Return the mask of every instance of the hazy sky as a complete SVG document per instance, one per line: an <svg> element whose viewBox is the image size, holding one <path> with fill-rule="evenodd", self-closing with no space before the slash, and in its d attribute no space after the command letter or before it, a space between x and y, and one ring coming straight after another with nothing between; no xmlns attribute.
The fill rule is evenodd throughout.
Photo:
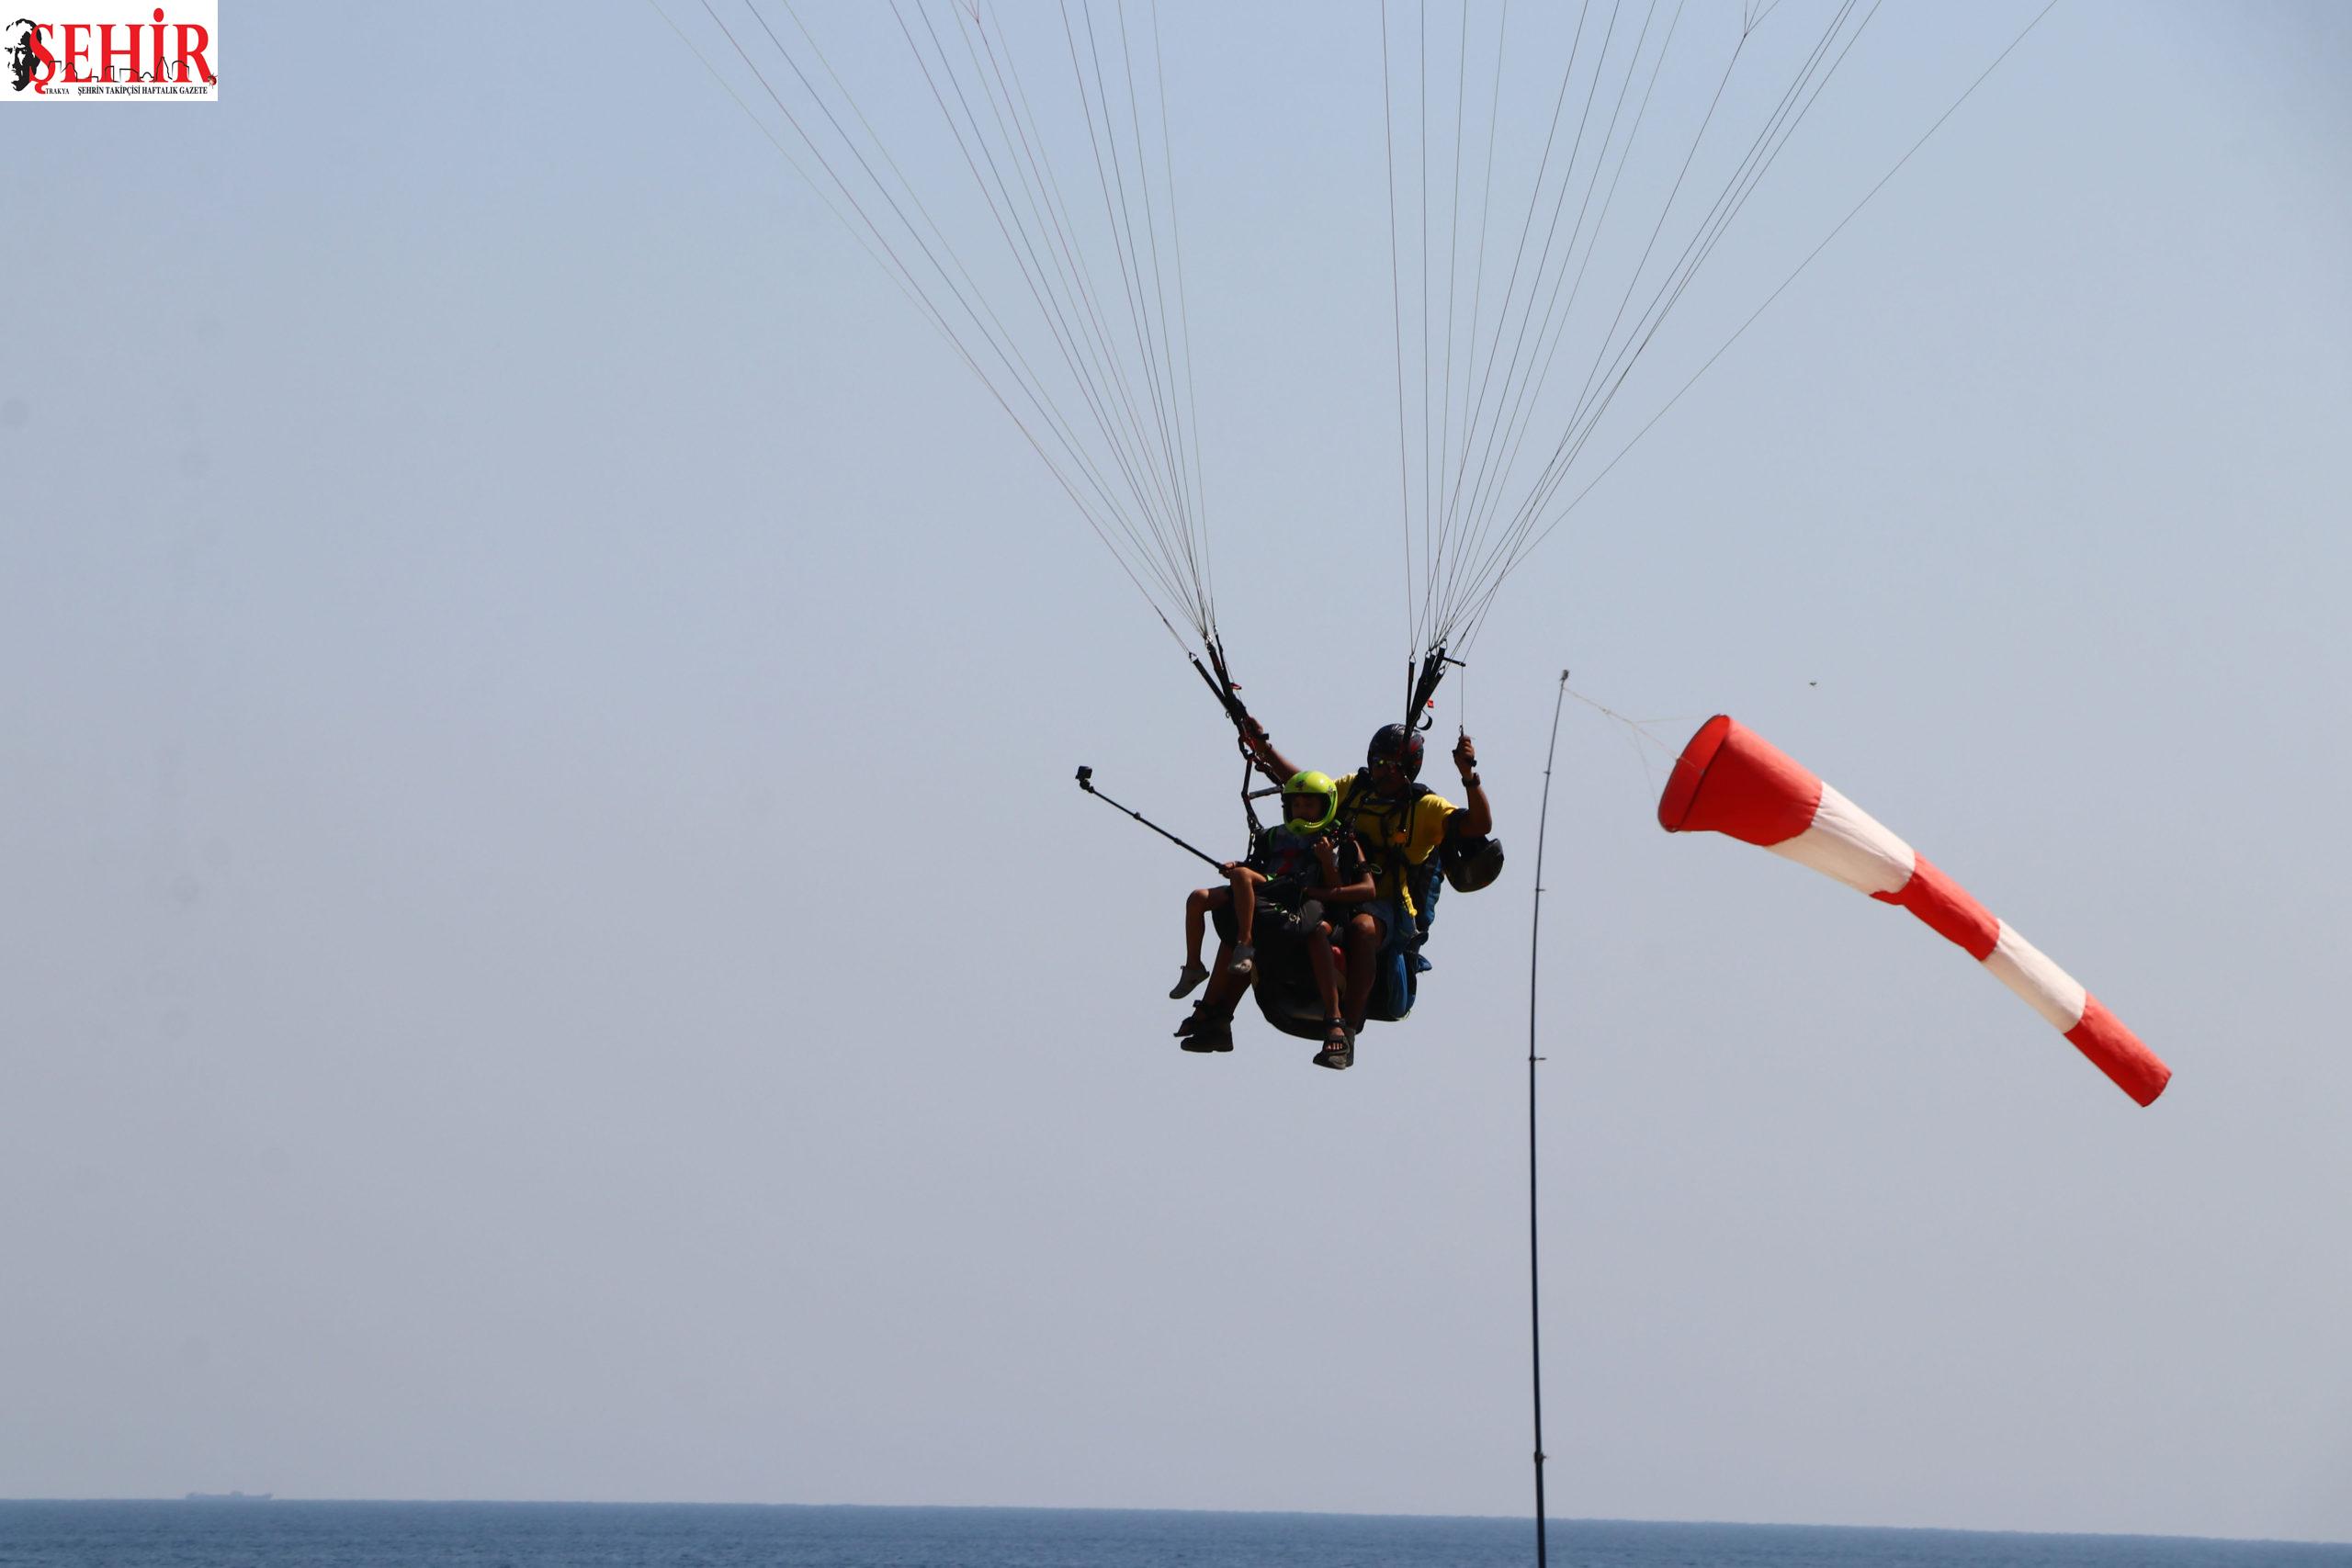
<svg viewBox="0 0 2352 1568"><path fill-rule="evenodd" d="M0 1495L152 1495L233 1486L288 1495L1080 1505L1509 1513L1528 1507L1524 1010L1534 813L1556 672L1675 743L1711 711L1738 715L1904 834L2084 980L2177 1069L2165 1098L2140 1111L2017 1001L1913 920L1747 847L1657 830L1662 754L1574 703L1563 727L1543 930L1546 1435L1555 1514L2352 1539L2352 1069L2344 1032L2346 493L2352 472L2352 25L2332 6L2065 3L1514 580L1441 716L1476 733L1512 867L1492 892L1446 903L1419 1010L1336 1076L1250 1019L1231 1056L1186 1056L1167 1037L1191 862L1071 788L1074 765L1179 831L1236 849L1230 741L1193 676L1001 412L649 10L236 5L219 105L67 106L7 114L0 453ZM1228 639L1252 702L1301 761L1340 770L1394 705L1402 642L1378 31L1369 6L1195 6L1166 19L1213 535ZM1672 352L1702 359L2030 13L1890 6L1847 107L1774 173ZM876 11L826 5L811 23L870 39Z"/></svg>

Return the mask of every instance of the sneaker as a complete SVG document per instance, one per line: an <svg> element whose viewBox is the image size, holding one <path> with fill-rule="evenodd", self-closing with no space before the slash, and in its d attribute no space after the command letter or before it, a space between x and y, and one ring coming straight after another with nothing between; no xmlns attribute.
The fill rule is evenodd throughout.
<svg viewBox="0 0 2352 1568"><path fill-rule="evenodd" d="M1249 977L1254 973L1254 946L1248 944L1237 944L1234 950L1234 955L1227 965L1227 974L1237 977Z"/></svg>
<svg viewBox="0 0 2352 1568"><path fill-rule="evenodd" d="M1190 962L1183 966L1176 984L1168 994L1171 999L1182 998L1202 985L1209 976L1209 971L1198 962Z"/></svg>

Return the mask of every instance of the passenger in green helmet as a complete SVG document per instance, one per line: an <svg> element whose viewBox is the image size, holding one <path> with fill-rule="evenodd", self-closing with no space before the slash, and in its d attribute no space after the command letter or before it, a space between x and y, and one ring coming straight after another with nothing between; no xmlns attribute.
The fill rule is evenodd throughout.
<svg viewBox="0 0 2352 1568"><path fill-rule="evenodd" d="M1200 1030L1202 1018L1226 1018L1254 974L1257 914L1262 903L1298 923L1336 1046L1347 1043L1323 905L1356 903L1374 896L1374 879L1351 837L1338 823L1339 791L1331 779L1318 772L1298 772L1283 784L1284 821L1262 833L1248 860L1226 863L1227 886L1193 891L1186 902L1186 958L1170 998L1182 998L1205 982L1212 982L1183 1033L1187 1050L1229 1049L1230 1031ZM1205 926L1211 911L1231 908L1234 941L1220 945L1216 976L1200 961Z"/></svg>
<svg viewBox="0 0 2352 1568"><path fill-rule="evenodd" d="M1346 1021L1352 1032L1363 1025L1377 958L1412 944L1419 915L1410 885L1444 845L1476 846L1493 833L1493 812L1479 778L1476 745L1463 733L1451 751L1467 802L1461 807L1417 783L1425 748L1420 733L1406 725L1392 723L1373 735L1363 769L1333 781L1340 796L1338 828L1355 834L1375 876L1377 895L1335 913L1347 966ZM1253 724L1243 731L1244 744L1258 765L1275 778L1293 773L1293 764L1274 748L1265 731ZM1317 1054L1317 1065L1341 1067L1351 1064L1351 1054Z"/></svg>

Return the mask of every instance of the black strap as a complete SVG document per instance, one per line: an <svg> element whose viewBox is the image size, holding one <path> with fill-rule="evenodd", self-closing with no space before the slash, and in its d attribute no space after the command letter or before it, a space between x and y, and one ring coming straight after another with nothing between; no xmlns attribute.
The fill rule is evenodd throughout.
<svg viewBox="0 0 2352 1568"><path fill-rule="evenodd" d="M1404 846L1393 842L1387 827L1393 819L1402 826L1408 842L1412 827L1412 818L1419 799L1431 792L1428 786L1411 780L1402 799L1392 801L1388 806L1371 807L1382 825L1381 840L1377 852L1399 895L1407 893L1406 876L1409 868L1403 852ZM1364 768L1352 774L1336 817L1345 818L1351 831L1356 829L1354 815L1358 796L1365 791Z"/></svg>

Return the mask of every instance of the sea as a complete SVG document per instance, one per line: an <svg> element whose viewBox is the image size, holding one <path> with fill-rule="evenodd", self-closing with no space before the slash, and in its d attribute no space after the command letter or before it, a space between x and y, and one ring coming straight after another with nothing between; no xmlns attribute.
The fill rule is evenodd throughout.
<svg viewBox="0 0 2352 1568"><path fill-rule="evenodd" d="M1314 1514L922 1507L255 1501L0 1502L0 1568L1479 1568L1535 1561L1532 1520ZM1561 1520L1547 1534L1550 1562L1563 1568L2352 1568L2352 1546L2136 1536L2048 1535L1918 1529Z"/></svg>

